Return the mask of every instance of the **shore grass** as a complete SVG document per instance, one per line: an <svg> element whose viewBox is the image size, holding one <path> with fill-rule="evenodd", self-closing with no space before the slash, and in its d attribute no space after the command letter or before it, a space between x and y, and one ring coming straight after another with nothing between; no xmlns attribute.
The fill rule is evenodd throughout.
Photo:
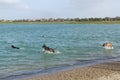
<svg viewBox="0 0 120 80"><path fill-rule="evenodd" d="M44 22L0 22L0 24L120 24L120 21L58 21L54 22L56 21L51 22L47 21L42 21Z"/></svg>

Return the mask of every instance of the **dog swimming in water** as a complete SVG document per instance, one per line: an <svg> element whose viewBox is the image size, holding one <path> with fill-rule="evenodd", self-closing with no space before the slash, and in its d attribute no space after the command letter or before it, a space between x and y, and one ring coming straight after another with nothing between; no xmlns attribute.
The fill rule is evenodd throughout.
<svg viewBox="0 0 120 80"><path fill-rule="evenodd" d="M55 53L55 50L54 49L49 47L44 44L42 47L43 48L45 53Z"/></svg>
<svg viewBox="0 0 120 80"><path fill-rule="evenodd" d="M17 49L21 49L20 48L13 45L11 45L11 48Z"/></svg>
<svg viewBox="0 0 120 80"><path fill-rule="evenodd" d="M108 42L107 42L102 45L105 49L113 49L113 47L112 43Z"/></svg>

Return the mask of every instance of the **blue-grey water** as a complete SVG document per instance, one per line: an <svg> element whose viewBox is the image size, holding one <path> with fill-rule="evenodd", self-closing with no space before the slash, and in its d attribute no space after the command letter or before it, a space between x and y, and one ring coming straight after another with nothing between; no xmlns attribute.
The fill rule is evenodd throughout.
<svg viewBox="0 0 120 80"><path fill-rule="evenodd" d="M49 68L60 66L76 64L83 65L79 62L85 63L84 62L88 61L86 64L96 60L102 60L107 59L107 60L120 57L120 25L116 25L108 24L110 25L99 24L101 25L93 24L44 24L0 24L0 80L5 79L7 80L8 78L17 74L17 76L23 75L23 74L27 72L29 73L35 70L43 70L43 71ZM45 44L50 47L54 48L56 50L55 54L46 54L42 52L42 47L40 47L44 44ZM106 50L101 46L105 42L112 42L113 44L114 49L110 50ZM12 50L11 45L15 45L16 46L21 48L19 49L13 49Z"/></svg>

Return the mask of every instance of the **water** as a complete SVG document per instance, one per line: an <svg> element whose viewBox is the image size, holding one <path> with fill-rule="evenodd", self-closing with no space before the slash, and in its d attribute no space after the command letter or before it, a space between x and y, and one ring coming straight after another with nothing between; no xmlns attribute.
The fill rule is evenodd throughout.
<svg viewBox="0 0 120 80"><path fill-rule="evenodd" d="M120 25L111 25L113 24L107 25L102 25L82 24L0 24L0 74L0 80L4 79L11 76L15 75L19 76L27 72L29 73L35 71L33 70L40 71L38 70L43 70L43 71L49 68L60 66L77 64L82 65L84 62L89 61L86 63L90 63L97 60L102 60L107 59L107 60L120 57L120 35ZM56 50L56 54L46 54L42 52L42 48L40 47L44 44L45 44L55 49ZM113 44L114 49L112 50L105 50L101 45L105 42L112 42ZM16 46L20 47L20 49L12 49L11 46L12 44Z"/></svg>

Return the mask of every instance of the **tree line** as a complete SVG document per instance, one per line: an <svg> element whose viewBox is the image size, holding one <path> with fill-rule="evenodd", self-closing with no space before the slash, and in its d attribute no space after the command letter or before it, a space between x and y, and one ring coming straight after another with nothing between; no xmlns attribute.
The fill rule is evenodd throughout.
<svg viewBox="0 0 120 80"><path fill-rule="evenodd" d="M22 19L8 20L0 19L0 22L58 22L71 21L75 21L79 22L86 21L120 21L120 17L116 17L112 18L110 17L106 17L104 18L54 18L44 19L46 18L38 19Z"/></svg>

